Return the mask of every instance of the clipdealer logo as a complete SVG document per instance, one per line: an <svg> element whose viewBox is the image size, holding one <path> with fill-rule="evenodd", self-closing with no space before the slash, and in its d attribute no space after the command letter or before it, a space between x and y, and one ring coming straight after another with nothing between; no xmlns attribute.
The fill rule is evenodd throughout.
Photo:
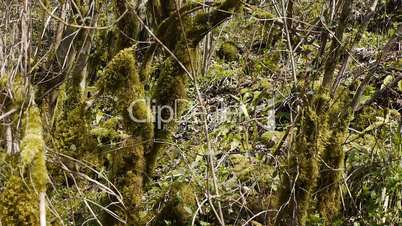
<svg viewBox="0 0 402 226"><path fill-rule="evenodd" d="M189 101L185 99L179 99L175 100L173 105L158 105L156 100L152 100L148 98L143 99L139 99L132 101L127 109L129 114L130 119L137 123L150 123L148 122L156 123L157 129L163 129L163 125L165 125L170 122L174 121L178 121L178 115L177 115L179 107L188 103ZM151 112L148 111L151 110Z"/></svg>
<svg viewBox="0 0 402 226"><path fill-rule="evenodd" d="M189 100L183 99L176 99L172 105L160 105L156 100L152 100L148 98L144 99L139 99L132 101L127 109L129 114L130 119L137 123L153 123L157 129L164 129L167 124L171 122L191 124L196 124L201 123L203 120L207 120L207 123L213 125L218 125L222 123L230 121L231 122L240 123L246 121L254 120L261 126L267 129L275 128L275 117L274 100L267 100L265 104L260 105L256 107L255 112L264 112L263 116L250 115L244 103L240 102L237 104L227 106L223 99L214 104L213 109L209 109L209 112L204 112L200 106L192 104ZM190 113L183 116L179 115L181 109L187 105L191 105L190 109ZM265 119L263 123L260 122L261 119Z"/></svg>

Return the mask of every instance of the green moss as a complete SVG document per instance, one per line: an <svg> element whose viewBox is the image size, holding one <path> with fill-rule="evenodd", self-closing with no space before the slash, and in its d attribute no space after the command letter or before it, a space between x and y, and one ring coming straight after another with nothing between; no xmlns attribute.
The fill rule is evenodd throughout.
<svg viewBox="0 0 402 226"><path fill-rule="evenodd" d="M14 108L18 110L19 109L21 108L24 103L24 102L26 95L26 88L24 85L24 81L21 75L19 74L12 78L15 80L10 80L11 78L6 74L0 78L0 101L2 101L2 108L6 110L3 111L5 112ZM9 93L8 89L12 92L10 96ZM20 119L17 116L16 120Z"/></svg>
<svg viewBox="0 0 402 226"><path fill-rule="evenodd" d="M243 3L239 0L226 0L221 3L217 8L217 9L209 13L200 13L195 16L193 20L189 21L189 25L185 27L190 27L185 33L190 48L195 48L198 44L209 31L215 27L234 14L234 12L239 10Z"/></svg>
<svg viewBox="0 0 402 226"><path fill-rule="evenodd" d="M121 51L116 55L103 71L97 84L99 91L104 95L109 95L115 97L115 108L123 118L126 130L131 134L135 136L141 136L144 141L148 141L152 140L153 134L152 115L150 109L145 100L144 88L139 78L133 53L133 49L129 48ZM138 119L136 122L133 118Z"/></svg>
<svg viewBox="0 0 402 226"><path fill-rule="evenodd" d="M268 148L274 147L282 137L283 136L283 132L275 131L269 131L264 133L263 133L260 138L263 143L268 146Z"/></svg>
<svg viewBox="0 0 402 226"><path fill-rule="evenodd" d="M24 81L21 75L17 75L14 80L12 84L13 102L13 106L17 107L21 107L26 97L26 90L24 86Z"/></svg>
<svg viewBox="0 0 402 226"><path fill-rule="evenodd" d="M2 90L6 88L8 83L8 78L9 78L7 74L6 74L0 77L0 90Z"/></svg>
<svg viewBox="0 0 402 226"><path fill-rule="evenodd" d="M48 178L46 166L45 155L45 143L43 137L41 118L39 110L36 106L31 106L29 109L25 124L26 124L25 133L22 139L21 144L21 158L23 166L31 166L31 170L33 181L35 185L35 189L41 192L46 190L46 185Z"/></svg>
<svg viewBox="0 0 402 226"><path fill-rule="evenodd" d="M194 60L196 57L196 48L198 44L207 33L213 28L232 15L232 12L239 9L241 5L240 0L226 0L215 10L209 13L199 13L194 18L187 15L181 16L181 9L177 16L171 16L162 23L158 29L157 35L160 39L169 49L174 50L175 56L179 59L174 59L168 58L163 67L154 92L153 97L156 101L157 106L171 107L174 111L173 113L177 116L181 115L184 106L182 102L177 103L177 100L184 100L186 95L187 73L182 67L184 66L187 70L194 71L195 67ZM155 139L164 141L169 138L177 123L173 121L170 123L164 123L161 125L156 124ZM158 154L164 145L158 143L153 146L151 151L147 154L146 159L147 175L152 173ZM185 12L191 9L198 4L188 4L182 8ZM158 117L166 118L168 112L164 111L160 115L156 115L156 120L158 124ZM178 60L181 64L177 63ZM160 128L157 126L163 126Z"/></svg>
<svg viewBox="0 0 402 226"><path fill-rule="evenodd" d="M81 105L69 111L64 108L63 107L62 112L56 120L54 132L54 144L57 150L71 154L73 156L79 156L82 152L90 150L91 147L93 147L94 142L89 135L88 126L86 122L84 111L84 107L85 106Z"/></svg>
<svg viewBox="0 0 402 226"><path fill-rule="evenodd" d="M21 142L21 155L23 164L26 165L30 164L35 156L39 153L43 152L44 146L44 142L42 136L42 126L39 111L37 107L32 106L30 109L25 122L26 125L25 134Z"/></svg>
<svg viewBox="0 0 402 226"><path fill-rule="evenodd" d="M125 204L127 208L125 212L128 218L128 225L145 225L144 218L141 214L144 173L145 164L144 159L144 152L151 146L153 139L153 127L151 111L145 100L144 89L137 72L133 49L128 48L121 51L110 61L102 72L96 85L99 91L100 95L113 97L113 101L112 105L115 111L121 116L123 129L129 137L125 138L121 148L115 153L111 157L112 168L111 177L115 179L115 183L122 192ZM102 135L114 136L109 127L115 127L117 121L107 121L99 128L92 131L95 132L108 133ZM110 216L106 216L104 221L113 223L114 219Z"/></svg>
<svg viewBox="0 0 402 226"><path fill-rule="evenodd" d="M352 116L351 109L348 108L350 98L340 88L335 98L330 99L325 90L320 90L316 96L313 96L307 108L303 113L294 144L294 148L291 152L288 173L284 176L283 183L280 193L280 205L290 200L289 204L281 211L277 221L277 225L306 225L306 221L310 213L317 210L325 222L330 224L338 212L340 205L340 194L339 187L342 182L344 167L344 157L343 144L347 135L347 129ZM312 193L318 191L316 203L313 199ZM296 222L292 214L296 214ZM289 196L293 191L295 196Z"/></svg>
<svg viewBox="0 0 402 226"><path fill-rule="evenodd" d="M192 185L187 183L183 183L175 182L172 186L168 194L168 200L165 206L158 216L156 221L156 225L190 225L191 223L193 214L197 208L196 204L195 193L194 189Z"/></svg>
<svg viewBox="0 0 402 226"><path fill-rule="evenodd" d="M155 99L156 103L155 103L158 108L165 108L156 113L155 119L156 122L154 126L155 130L155 139L162 141L167 142L170 138L177 125L177 117L181 116L185 106L187 80L187 76L184 71L178 63L172 62L173 60L169 58L164 62L161 74L154 92L153 98ZM147 163L147 174L151 175L158 155L165 145L159 142L154 144L152 150L146 155ZM185 52L184 54L178 56L183 57L183 62L185 66L191 65L191 58L186 56ZM167 107L173 108L173 112L168 111ZM162 121L168 119L171 118L170 122Z"/></svg>
<svg viewBox="0 0 402 226"><path fill-rule="evenodd" d="M361 112L357 115L356 114L356 119L352 122L353 128L354 128L360 131L363 131L371 125L375 123L377 121L377 117L385 115L384 114L384 110L382 109L380 109L374 106L368 106L364 108L363 108Z"/></svg>
<svg viewBox="0 0 402 226"><path fill-rule="evenodd" d="M321 166L321 175L318 188L318 203L317 208L319 212L324 218L327 223L331 222L338 214L340 207L341 202L340 191L340 186L343 182L344 164L345 155L343 149L342 145L346 138L346 134L343 132L334 132L328 142L322 159L326 163Z"/></svg>
<svg viewBox="0 0 402 226"><path fill-rule="evenodd" d="M347 91L343 92L341 88L337 93L338 97L329 110L329 119L328 123L330 128L328 141L325 144L324 151L322 155L322 160L320 172L320 177L317 190L318 192L317 196L318 196L317 208L324 221L328 224L333 221L338 214L340 208L341 198L340 187L343 183L344 166L345 154L343 149L343 145L348 135L348 129L352 116L353 118L352 110L347 106L350 106L350 98L346 95Z"/></svg>
<svg viewBox="0 0 402 226"><path fill-rule="evenodd" d="M125 137L120 132L118 128L119 122L121 121L120 117L113 117L105 121L101 122L94 128L90 130L91 135L95 136L97 138L98 142L98 143L102 143L103 140L116 141L114 140L118 141L119 139Z"/></svg>
<svg viewBox="0 0 402 226"><path fill-rule="evenodd" d="M259 8L256 7L254 11L253 9L253 14L256 18L261 19L267 20L271 20L275 18L271 13L266 10Z"/></svg>
<svg viewBox="0 0 402 226"><path fill-rule="evenodd" d="M238 178L243 181L249 179L251 175L251 172L256 169L252 166L252 162L246 157L240 154L235 154L229 157L233 165L233 172L236 176Z"/></svg>
<svg viewBox="0 0 402 226"><path fill-rule="evenodd" d="M86 151L91 150L95 144L95 140L90 136L86 113L85 105L80 84L82 80L82 72L77 70L83 65L77 65L67 75L65 83L60 88L56 106L52 120L53 127L53 144L56 150L68 155L74 158L79 156Z"/></svg>
<svg viewBox="0 0 402 226"><path fill-rule="evenodd" d="M33 192L29 191L25 186L21 178L16 176L11 176L7 181L4 188L0 194L0 222L5 225L15 226L22 225L39 225L39 203L37 195Z"/></svg>
<svg viewBox="0 0 402 226"><path fill-rule="evenodd" d="M132 138L127 138L122 145L122 148L111 156L112 168L110 177L123 196L123 201L125 204L125 211L119 208L112 208L112 211L116 211L121 215L125 215L127 218L127 225L146 225L147 215L144 216L141 211L143 207L142 200L143 196L144 170L145 166L144 155L144 147L139 140ZM116 219L106 213L104 220L105 224L110 225L116 224Z"/></svg>
<svg viewBox="0 0 402 226"><path fill-rule="evenodd" d="M125 16L118 21L120 22L117 23L119 30L118 32L115 32L117 37L115 38L116 44L116 48L115 50L119 51L125 48L132 46L133 40L137 40L137 35L139 31L139 23L135 15L131 9L130 7L131 7L129 3L125 1L121 1L115 0L114 2L113 0L115 11L116 17L118 18L125 13Z"/></svg>
<svg viewBox="0 0 402 226"><path fill-rule="evenodd" d="M239 58L238 57L239 52L238 48L235 44L235 43L228 41L230 42L224 42L221 46L218 52L218 55L219 57L228 61L233 61Z"/></svg>
<svg viewBox="0 0 402 226"><path fill-rule="evenodd" d="M290 200L287 206L282 209L279 214L277 220L277 225L305 225L309 211L312 206L312 194L316 188L320 173L320 157L324 151L327 142L329 138L328 115L326 109L329 103L329 97L324 94L313 97L306 109L302 114L298 132L294 143L294 147L291 151L288 166L288 173L283 176L282 186L279 193L279 205L286 203ZM296 213L296 219L293 217Z"/></svg>

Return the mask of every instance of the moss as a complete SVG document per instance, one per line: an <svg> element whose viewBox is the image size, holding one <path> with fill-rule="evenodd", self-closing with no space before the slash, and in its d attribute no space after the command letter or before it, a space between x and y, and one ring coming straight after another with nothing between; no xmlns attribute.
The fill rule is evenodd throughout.
<svg viewBox="0 0 402 226"><path fill-rule="evenodd" d="M343 149L343 145L348 135L348 130L350 122L353 116L352 110L347 106L350 106L350 98L346 95L347 91L343 92L340 88L337 92L338 96L332 105L329 111L329 137L325 144L324 151L322 155L322 160L320 172L320 178L317 189L318 193L318 199L317 208L326 223L330 224L338 214L340 207L341 196L340 187L343 183L345 154Z"/></svg>
<svg viewBox="0 0 402 226"><path fill-rule="evenodd" d="M253 14L256 18L266 20L271 20L275 18L275 16L266 10L262 9L256 7L254 11L253 9Z"/></svg>
<svg viewBox="0 0 402 226"><path fill-rule="evenodd" d="M268 148L274 147L282 137L283 136L283 132L277 131L270 131L263 133L260 138L263 143L264 144L268 146Z"/></svg>
<svg viewBox="0 0 402 226"><path fill-rule="evenodd" d="M138 140L133 138L129 138L124 141L121 149L111 156L112 168L110 177L123 196L123 202L126 204L123 213L121 208L116 208L116 206L112 206L111 210L127 217L127 225L146 225L147 215L144 216L141 211L143 206L142 202L143 194L143 185L144 179L143 174L145 165L144 156L144 148ZM107 225L115 225L117 220L107 213L104 217L104 223ZM117 201L116 199L111 201Z"/></svg>
<svg viewBox="0 0 402 226"><path fill-rule="evenodd" d="M179 100L184 99L186 95L187 73L182 67L184 66L187 70L193 71L195 67L193 61L196 56L196 48L198 44L207 33L214 27L218 25L233 14L231 12L239 9L241 5L240 0L226 0L215 10L209 13L202 13L198 14L194 17L190 17L185 13L181 14L182 9L191 11L192 8L198 4L190 3L180 9L178 14L172 15L161 24L158 29L157 34L159 38L169 49L174 50L175 55L178 59L174 59L168 58L163 67L154 92L153 97L156 101L157 106L171 107L174 111L175 116L180 116L184 106L182 103L175 103ZM161 128L157 128L158 124L156 124L155 139L164 141L169 138L177 123L173 121L169 123L163 123ZM151 175L157 158L158 154L164 145L158 143L153 146L151 151L147 153L146 160L147 174ZM155 116L158 123L158 117L162 117L166 119L167 112L165 111L160 114ZM182 64L177 63L177 60Z"/></svg>
<svg viewBox="0 0 402 226"><path fill-rule="evenodd" d="M133 49L129 48L121 51L117 54L113 58L102 72L96 85L101 95L113 97L113 109L121 116L123 129L129 136L123 143L121 148L111 157L112 168L111 177L115 179L115 183L121 191L127 208L125 212L128 218L128 225L144 225L143 218L140 213L142 205L142 199L145 163L144 158L144 152L151 146L153 139L153 128L151 111L145 100L144 89L137 72ZM109 126L114 127L116 122L110 121L104 122L104 128ZM105 216L105 221L111 223L115 221L111 216ZM99 127L102 131L109 133Z"/></svg>
<svg viewBox="0 0 402 226"><path fill-rule="evenodd" d="M41 192L46 190L46 185L48 178L46 166L45 155L45 143L43 137L41 118L39 110L36 106L31 106L29 109L25 124L26 124L24 135L21 142L21 159L24 166L31 166L31 171L35 188L36 189Z"/></svg>
<svg viewBox="0 0 402 226"><path fill-rule="evenodd" d="M0 76L0 100L2 104L3 113L15 108L18 112L23 106L26 95L26 88L24 85L24 81L21 75L19 74L16 75L13 80L7 74ZM19 117L18 114L13 114L6 118L12 121L19 121Z"/></svg>
<svg viewBox="0 0 402 226"><path fill-rule="evenodd" d="M312 211L317 210L326 223L330 224L337 214L340 206L340 195L339 186L342 182L344 167L344 157L343 144L347 135L347 130L350 121L353 116L350 107L349 98L340 87L335 98L330 99L326 90L320 90L311 100L306 109L303 113L299 130L294 143L294 149L290 152L289 173L284 176L283 183L280 194L280 205L290 200L288 205L281 211L277 220L277 225L306 225L306 221L309 215ZM314 201L311 194L317 192L317 202ZM293 221L295 213L297 220ZM290 195L293 191L294 195Z"/></svg>
<svg viewBox="0 0 402 226"><path fill-rule="evenodd" d="M8 83L8 78L9 78L7 74L6 74L0 77L0 90L2 90L6 88Z"/></svg>
<svg viewBox="0 0 402 226"><path fill-rule="evenodd" d="M239 180L244 181L250 178L252 171L256 169L253 167L253 163L246 157L240 154L235 154L231 156L230 159L233 165L233 172Z"/></svg>
<svg viewBox="0 0 402 226"><path fill-rule="evenodd" d="M121 51L116 55L103 71L97 84L98 88L102 94L114 96L116 100L115 106L118 112L122 115L125 127L129 133L135 136L141 136L144 141L152 140L153 135L152 116L150 109L145 100L144 89L143 85L140 81L137 70L135 60L133 53L133 49L129 48ZM128 110L129 106L131 111L131 116ZM138 121L133 120L133 118L138 119ZM131 103L135 103L131 107Z"/></svg>
<svg viewBox="0 0 402 226"><path fill-rule="evenodd" d="M44 142L42 138L42 126L38 108L33 106L30 109L25 122L26 125L25 134L21 142L21 155L23 164L31 164L32 160L37 154L42 152L44 148Z"/></svg>
<svg viewBox="0 0 402 226"><path fill-rule="evenodd" d="M78 70L84 67L79 60L85 60L85 57L80 55L80 59L77 59L79 65L76 65L70 70L66 76L66 80L60 89L52 121L53 127L53 144L56 150L68 155L74 158L79 156L86 151L91 150L95 143L95 140L89 135L89 128L86 115L85 105L83 97L83 93L80 85L83 76L83 72Z"/></svg>
<svg viewBox="0 0 402 226"><path fill-rule="evenodd" d="M189 48L195 48L198 44L208 32L228 18L232 16L233 12L239 10L242 2L238 0L227 0L221 3L220 3L216 10L208 13L198 13L195 17L190 17L192 10L200 4L196 2L189 3L182 7L177 13L172 15L161 24L158 29L157 35L164 44L170 49L178 50L177 46L178 42L184 41ZM171 34L179 34L179 38L175 35ZM183 28L186 30L181 30ZM180 47L186 46L184 45Z"/></svg>
<svg viewBox="0 0 402 226"><path fill-rule="evenodd" d="M96 127L90 130L90 134L96 137L98 141L98 143L104 143L104 141L110 141L108 142L118 141L125 136L122 134L118 127L121 120L120 117L113 117L104 121L100 122Z"/></svg>
<svg viewBox="0 0 402 226"><path fill-rule="evenodd" d="M24 81L21 75L16 75L12 84L12 88L13 100L12 104L13 106L18 108L21 107L26 97L26 90L24 86Z"/></svg>
<svg viewBox="0 0 402 226"><path fill-rule="evenodd" d="M319 212L323 217L327 223L332 222L337 215L340 208L341 199L340 195L340 186L343 182L344 164L345 155L343 149L342 145L346 138L346 133L342 132L337 132L332 134L331 138L329 140L322 158L325 163L321 167L321 176L319 181L318 192L318 203L317 208Z"/></svg>
<svg viewBox="0 0 402 226"><path fill-rule="evenodd" d="M115 51L117 52L125 48L132 46L133 40L137 40L137 36L139 32L139 24L137 19L135 15L131 9L130 3L123 1L115 0L113 1L116 18L118 18L125 13L125 16L119 20L117 24L119 31L114 33L117 34L114 40L116 42L116 46Z"/></svg>
<svg viewBox="0 0 402 226"><path fill-rule="evenodd" d="M69 153L73 157L79 156L83 152L90 150L91 147L93 147L94 141L90 138L87 124L85 118L84 109L84 105L80 105L75 108L69 111L64 108L63 107L62 112L56 120L55 124L54 135L54 144L57 150L62 152Z"/></svg>
<svg viewBox="0 0 402 226"><path fill-rule="evenodd" d="M235 44L235 43L228 41L230 42L224 42L221 46L218 52L218 55L219 57L228 61L233 61L239 58L238 57L239 52L238 48Z"/></svg>
<svg viewBox="0 0 402 226"><path fill-rule="evenodd" d="M155 117L156 121L154 125L155 131L155 139L165 142L161 142L155 143L151 151L146 155L147 163L146 165L147 169L146 171L148 175L152 175L153 168L155 167L155 163L159 153L165 146L164 143L169 140L172 133L176 128L177 121L176 117L180 117L184 109L185 105L184 101L185 101L186 96L187 76L184 71L178 63L172 62L173 60L169 58L164 62L160 77L157 84L153 97L155 99L157 108L161 108L161 111L156 113ZM190 57L183 57L183 62L185 66L191 65ZM171 113L166 107L173 109ZM163 121L172 118L169 122ZM182 57L184 55L178 55Z"/></svg>
<svg viewBox="0 0 402 226"><path fill-rule="evenodd" d="M168 200L165 206L162 210L158 215L155 225L190 225L192 220L193 213L195 212L197 206L196 205L195 192L193 187L191 184L185 183L175 182L172 186L168 194Z"/></svg>
<svg viewBox="0 0 402 226"><path fill-rule="evenodd" d="M353 127L354 128L360 131L362 131L364 130L377 121L377 117L379 116L383 116L384 114L384 110L374 106L368 106L364 108L363 107L362 111L357 114L355 119L354 119L352 123Z"/></svg>
<svg viewBox="0 0 402 226"><path fill-rule="evenodd" d="M39 225L39 203L38 198L36 194L27 190L21 178L17 176L11 176L7 181L4 188L0 194L0 222L5 225L15 226L20 225Z"/></svg>
<svg viewBox="0 0 402 226"><path fill-rule="evenodd" d="M312 192L314 192L320 175L320 164L319 159L324 150L325 145L329 138L328 117L326 110L329 103L329 97L324 94L320 94L312 98L303 113L298 132L294 143L294 147L291 151L288 166L288 173L283 176L283 182L279 194L279 205L286 203L290 200L287 206L282 209L279 214L277 220L276 225L305 225L310 208L312 208Z"/></svg>

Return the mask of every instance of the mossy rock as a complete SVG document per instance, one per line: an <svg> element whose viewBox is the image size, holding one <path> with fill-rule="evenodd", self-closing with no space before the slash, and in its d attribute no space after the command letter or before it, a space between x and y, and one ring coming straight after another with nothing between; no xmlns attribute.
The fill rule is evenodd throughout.
<svg viewBox="0 0 402 226"><path fill-rule="evenodd" d="M237 45L233 42L224 42L221 46L217 54L218 54L218 57L227 61L234 61L238 59L239 49Z"/></svg>

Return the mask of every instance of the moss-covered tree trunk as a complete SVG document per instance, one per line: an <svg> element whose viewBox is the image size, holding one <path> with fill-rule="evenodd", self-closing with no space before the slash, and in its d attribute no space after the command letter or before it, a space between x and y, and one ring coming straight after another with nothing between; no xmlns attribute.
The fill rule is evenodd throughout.
<svg viewBox="0 0 402 226"><path fill-rule="evenodd" d="M156 33L157 44L153 45L146 54L141 69L141 77L138 73L133 49L124 49L117 53L107 65L100 76L97 86L99 91L98 95L108 94L115 97L116 101L113 106L122 117L124 129L130 137L124 142L124 147L112 160L112 171L118 187L122 192L125 202L129 225L142 225L146 223L140 217L141 209L141 204L144 182L152 175L159 153L163 151L164 145L176 128L176 117L164 124L164 121L173 115L179 117L183 110L183 99L185 99L188 80L194 76L193 67L197 45L210 30L232 15L233 11L239 9L241 1L233 0L228 0L219 5L217 9L209 13L200 13L193 16L186 11L197 10L196 4L189 3L171 13L163 12L169 16L158 27ZM163 48L168 48L171 54L167 55L161 68L159 77L152 93L152 97L157 107L167 110L168 107L174 112L164 111L152 116L150 108L145 102L144 86L148 80L149 74L148 68L152 63L152 57L159 45L163 45ZM107 222L114 224L111 217ZM126 110L130 107L130 111Z"/></svg>
<svg viewBox="0 0 402 226"><path fill-rule="evenodd" d="M318 212L328 225L337 214L340 206L340 186L342 182L344 156L343 143L346 136L351 114L351 105L346 95L334 84L336 67L340 61L340 57L345 50L342 46L343 38L350 14L352 1L339 1L340 13L334 35L326 59L317 63L323 66L323 77L321 85L316 91L317 93L307 98L301 107L300 113L301 117L296 135L294 139L288 163L288 172L284 173L282 186L280 190L280 199L279 214L276 221L276 225L306 225L309 215ZM335 92L331 97L331 91L334 86ZM320 55L324 50L326 46L322 46ZM323 36L324 40L325 45L327 37ZM313 197L314 193L318 200Z"/></svg>
<svg viewBox="0 0 402 226"><path fill-rule="evenodd" d="M315 190L320 174L320 157L325 150L325 145L329 137L328 118L328 107L329 97L325 95L312 96L306 103L305 109L301 114L300 124L293 145L288 162L288 168L283 177L282 187L280 189L280 199L279 214L276 221L278 225L305 225L310 209L313 208L312 203L312 194Z"/></svg>

